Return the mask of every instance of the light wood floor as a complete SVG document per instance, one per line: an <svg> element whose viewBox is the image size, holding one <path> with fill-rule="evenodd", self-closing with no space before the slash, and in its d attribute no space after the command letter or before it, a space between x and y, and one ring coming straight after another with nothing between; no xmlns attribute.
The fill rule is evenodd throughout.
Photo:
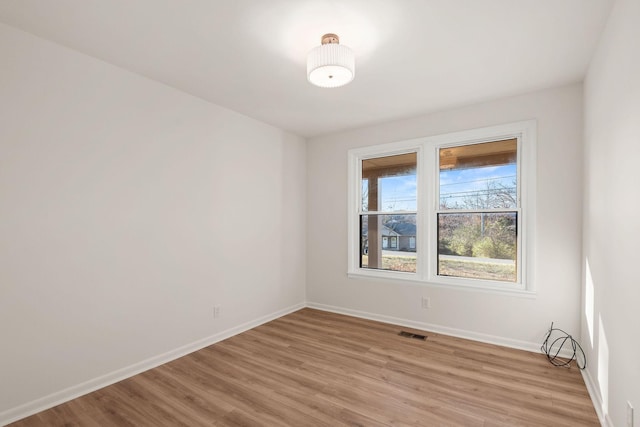
<svg viewBox="0 0 640 427"><path fill-rule="evenodd" d="M217 426L339 426L343 425L368 426L577 426L600 425L578 369L552 367L543 355L505 348L427 332L428 338L424 341L398 336L399 331L411 329L309 309L303 309L174 361L15 423L13 426L110 426L212 425Z"/></svg>

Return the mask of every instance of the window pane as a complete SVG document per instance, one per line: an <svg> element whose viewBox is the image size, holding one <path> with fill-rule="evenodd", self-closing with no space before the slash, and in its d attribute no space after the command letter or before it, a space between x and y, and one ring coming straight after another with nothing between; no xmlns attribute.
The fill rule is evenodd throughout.
<svg viewBox="0 0 640 427"><path fill-rule="evenodd" d="M410 272L416 272L416 251L415 247L416 231L416 214L406 215L360 215L360 233L361 239L360 266L364 268Z"/></svg>
<svg viewBox="0 0 640 427"><path fill-rule="evenodd" d="M362 185L361 190L362 198L361 202L362 208L361 208L363 212L365 212L369 210L368 205L368 196L369 198L368 189L368 184L369 180L365 178L363 178L361 183Z"/></svg>
<svg viewBox="0 0 640 427"><path fill-rule="evenodd" d="M512 209L517 207L517 139L443 148L439 149L439 187L440 209Z"/></svg>
<svg viewBox="0 0 640 427"><path fill-rule="evenodd" d="M517 282L517 212L506 212L504 213L490 213L438 214L438 275L513 282Z"/></svg>
<svg viewBox="0 0 640 427"><path fill-rule="evenodd" d="M417 156L415 152L405 154L362 160L362 211L415 211L417 206L416 201L416 178Z"/></svg>

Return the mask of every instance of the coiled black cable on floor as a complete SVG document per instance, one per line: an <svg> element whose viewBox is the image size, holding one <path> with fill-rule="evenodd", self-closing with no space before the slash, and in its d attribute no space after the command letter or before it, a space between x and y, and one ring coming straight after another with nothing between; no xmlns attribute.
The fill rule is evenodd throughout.
<svg viewBox="0 0 640 427"><path fill-rule="evenodd" d="M541 347L541 351L546 355L550 363L555 366L570 367L571 361L575 359L577 367L582 370L586 368L586 358L583 350L579 343L569 334L562 329L554 328L552 323ZM570 345L571 349L573 352L572 357L567 359L559 356L565 345Z"/></svg>

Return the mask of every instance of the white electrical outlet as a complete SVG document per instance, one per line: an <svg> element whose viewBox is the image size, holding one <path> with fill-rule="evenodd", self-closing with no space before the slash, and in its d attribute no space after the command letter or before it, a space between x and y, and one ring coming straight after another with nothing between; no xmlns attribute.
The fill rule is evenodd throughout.
<svg viewBox="0 0 640 427"><path fill-rule="evenodd" d="M634 423L634 419L633 421L634 415L634 411L633 407L629 401L627 403L627 427L633 427Z"/></svg>
<svg viewBox="0 0 640 427"><path fill-rule="evenodd" d="M421 304L422 308L425 309L429 309L431 308L431 304L430 299L429 297L422 297Z"/></svg>
<svg viewBox="0 0 640 427"><path fill-rule="evenodd" d="M220 315L220 306L214 306L213 309L213 316L214 318L218 318Z"/></svg>

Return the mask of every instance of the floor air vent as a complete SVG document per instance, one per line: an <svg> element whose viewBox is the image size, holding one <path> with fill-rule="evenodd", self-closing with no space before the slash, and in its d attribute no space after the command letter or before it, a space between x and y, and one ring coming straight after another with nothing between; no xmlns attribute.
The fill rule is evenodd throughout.
<svg viewBox="0 0 640 427"><path fill-rule="evenodd" d="M399 335L404 337L416 339L425 341L427 337L425 335L421 335L408 332L404 331L400 331Z"/></svg>

